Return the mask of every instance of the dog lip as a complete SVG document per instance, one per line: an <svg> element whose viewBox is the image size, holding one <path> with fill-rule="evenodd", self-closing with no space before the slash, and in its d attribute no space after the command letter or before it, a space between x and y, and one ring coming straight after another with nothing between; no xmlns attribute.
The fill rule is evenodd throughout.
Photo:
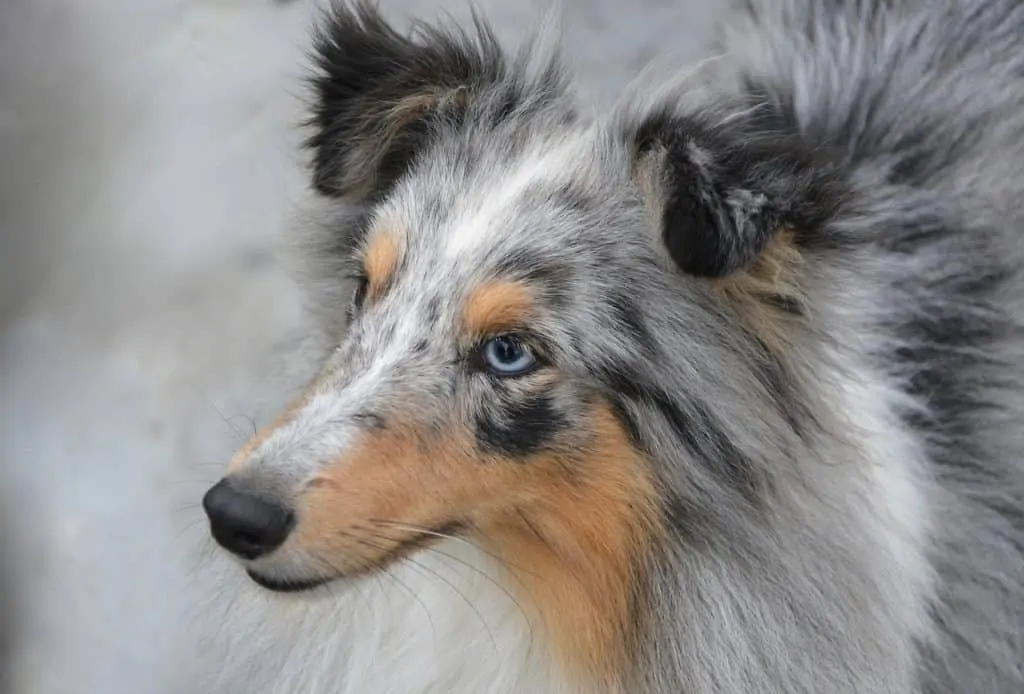
<svg viewBox="0 0 1024 694"><path fill-rule="evenodd" d="M452 536L468 527L468 524L461 521L452 521L416 534L399 542L381 555L372 563L349 572L335 576L296 580L292 579L282 580L274 579L260 574L250 569L246 570L247 575L258 585L268 590L281 593L295 593L309 591L339 579L360 577L371 573L386 565L400 560L417 550L437 542L447 536Z"/></svg>
<svg viewBox="0 0 1024 694"><path fill-rule="evenodd" d="M251 570L247 570L246 573L256 584L266 589L276 592L288 593L289 592L304 592L321 586L333 580L332 578L321 578L301 580L279 580L270 578L259 574Z"/></svg>

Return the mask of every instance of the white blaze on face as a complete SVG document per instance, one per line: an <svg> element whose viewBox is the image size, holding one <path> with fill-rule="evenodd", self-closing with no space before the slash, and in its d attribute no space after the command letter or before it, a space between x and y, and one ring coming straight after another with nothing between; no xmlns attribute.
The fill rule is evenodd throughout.
<svg viewBox="0 0 1024 694"><path fill-rule="evenodd" d="M544 143L543 148L536 147L523 157L504 175L498 175L480 182L481 188L487 191L475 204L466 206L461 217L455 220L445 246L447 257L454 258L466 253L482 240L488 238L511 206L525 190L537 183L552 182L566 177L566 173L582 154L583 137L578 132L556 143Z"/></svg>
<svg viewBox="0 0 1024 694"><path fill-rule="evenodd" d="M303 478L314 473L323 465L335 461L350 445L356 430L352 417L370 397L385 368L384 361L378 358L371 367L343 385L340 378L328 376L320 381L306 399L305 403L295 410L289 420L274 430L252 454L249 459L268 470L289 478Z"/></svg>

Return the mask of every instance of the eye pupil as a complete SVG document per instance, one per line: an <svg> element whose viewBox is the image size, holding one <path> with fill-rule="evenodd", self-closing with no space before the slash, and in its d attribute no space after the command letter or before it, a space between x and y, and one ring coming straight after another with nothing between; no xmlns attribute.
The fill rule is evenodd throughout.
<svg viewBox="0 0 1024 694"><path fill-rule="evenodd" d="M521 346L507 338L498 338L495 342L495 349L498 360L503 363L514 363L519 359L522 353Z"/></svg>

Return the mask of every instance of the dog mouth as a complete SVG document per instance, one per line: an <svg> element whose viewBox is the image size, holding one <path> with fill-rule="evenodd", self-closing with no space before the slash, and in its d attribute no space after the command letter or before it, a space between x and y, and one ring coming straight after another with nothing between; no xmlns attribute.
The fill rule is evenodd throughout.
<svg viewBox="0 0 1024 694"><path fill-rule="evenodd" d="M355 578L381 570L420 550L428 547L445 538L454 537L468 526L462 522L451 522L436 527L419 530L413 535L384 550L373 562L345 573L334 576L308 579L277 579L259 573L251 569L246 570L247 575L259 586L277 593L296 593L310 591L337 580L345 578ZM376 545L371 545L376 549L385 549Z"/></svg>
<svg viewBox="0 0 1024 694"><path fill-rule="evenodd" d="M334 580L333 578L324 578L297 580L290 579L286 580L275 579L257 573L251 570L247 570L246 573L255 583L263 588L276 592L283 593L295 593L308 591L322 586Z"/></svg>

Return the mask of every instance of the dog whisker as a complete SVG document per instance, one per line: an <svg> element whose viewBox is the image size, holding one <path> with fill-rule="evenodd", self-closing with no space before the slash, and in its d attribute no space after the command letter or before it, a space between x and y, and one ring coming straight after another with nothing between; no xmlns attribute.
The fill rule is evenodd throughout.
<svg viewBox="0 0 1024 694"><path fill-rule="evenodd" d="M412 597L420 606L430 625L435 646L437 642L437 629L433 616L424 600L417 595L406 583L385 568L373 568L370 573L371 577L382 577L391 580ZM343 569L326 559L319 558L335 575L340 576L346 574ZM388 598L383 587L379 582L374 581L385 599ZM346 533L342 534L356 541L360 540L356 536ZM357 586L363 582L356 581ZM333 585L329 583L327 587Z"/></svg>
<svg viewBox="0 0 1024 694"><path fill-rule="evenodd" d="M388 526L401 530L420 533L440 538L452 540L477 550L496 560L507 569L515 569L536 577L537 575L525 568L508 561L503 557L487 549L478 543L461 536L453 535L420 526L383 519L370 519L371 523Z"/></svg>
<svg viewBox="0 0 1024 694"><path fill-rule="evenodd" d="M431 546L421 548L426 552L456 563L467 568L487 581L505 595L514 606L521 616L529 631L529 644L527 652L531 653L535 643L535 636L532 621L519 601L514 597L510 591L500 584L498 580L480 568L454 555ZM376 537L392 543L396 538L387 536L377 531L372 531ZM429 533L436 535L444 535L436 533ZM514 579L514 574L509 573Z"/></svg>
<svg viewBox="0 0 1024 694"><path fill-rule="evenodd" d="M511 600L515 601L512 595L492 576L480 568L465 560L453 554L441 550L434 546L428 545L422 548L423 550L445 557L465 567L478 574L493 584L505 593ZM384 534L379 530L374 530L370 529L369 531L379 538L388 541L394 541L398 539L394 537ZM424 533L422 534L448 539L456 539L441 533ZM514 572L508 570L509 566L503 565L506 570L507 575L512 579L522 583L517 578ZM523 613L524 618L527 616Z"/></svg>
<svg viewBox="0 0 1024 694"><path fill-rule="evenodd" d="M233 421L234 418L229 417L212 401L210 401L210 405L238 438L245 441L248 437ZM255 433L255 424L253 424L254 428Z"/></svg>
<svg viewBox="0 0 1024 694"><path fill-rule="evenodd" d="M421 571L439 580L449 587L475 614L488 635L495 653L499 656L499 650L492 630L483 615L468 597L451 581L412 557L406 556L401 561L416 567ZM357 542L366 546L385 552L389 551L391 548L379 544L362 538L357 538Z"/></svg>

